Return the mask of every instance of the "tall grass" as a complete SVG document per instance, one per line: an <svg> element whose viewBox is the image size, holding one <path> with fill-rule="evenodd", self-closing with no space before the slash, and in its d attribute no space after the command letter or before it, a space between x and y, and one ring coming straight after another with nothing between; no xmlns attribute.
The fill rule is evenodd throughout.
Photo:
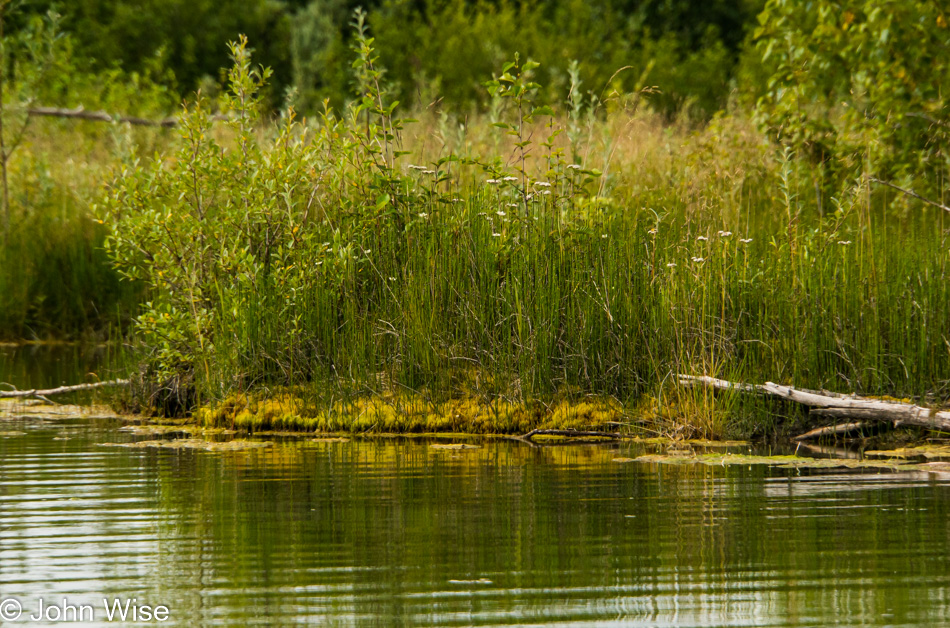
<svg viewBox="0 0 950 628"><path fill-rule="evenodd" d="M492 85L498 107L462 128L444 117L424 120L414 130L385 99L371 41L358 32L360 100L339 119L331 113L301 125L291 112L274 127L257 125L258 90L267 76L254 74L244 44L235 44L228 106L234 117L227 130L214 131L201 102L183 117L179 152L126 170L112 185L106 217L113 229L109 245L124 273L147 281L153 295L136 324L143 351L142 382L152 382L152 402L171 390L186 404L220 401L233 393L287 388L327 400L347 394L408 390L432 402L465 394L529 404L557 398L608 397L628 407L668 393L676 372L697 372L753 381L772 380L808 387L947 400L950 377L950 302L947 285L947 243L942 214L870 190L865 173L830 196L822 191L820 167L788 152L779 154L741 118L720 118L703 129L667 127L639 107L642 93L616 100L608 113L573 106L566 116L532 103L531 64L508 64ZM713 436L757 429L753 421L740 425L713 414L693 430Z"/></svg>
<svg viewBox="0 0 950 628"><path fill-rule="evenodd" d="M142 286L123 281L104 247L108 228L93 217L91 208L101 191L102 180L116 163L116 146L123 154L131 144L126 136L128 130L95 127L89 123L36 120L32 122L10 163L11 226L9 235L0 242L0 340L103 339L126 328L142 296ZM137 134L136 141L143 147L155 147L158 134L146 130Z"/></svg>

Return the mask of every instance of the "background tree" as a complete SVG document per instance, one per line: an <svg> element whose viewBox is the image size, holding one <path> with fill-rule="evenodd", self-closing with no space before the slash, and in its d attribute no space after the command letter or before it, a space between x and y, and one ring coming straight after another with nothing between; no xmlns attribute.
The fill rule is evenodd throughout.
<svg viewBox="0 0 950 628"><path fill-rule="evenodd" d="M781 143L809 152L818 162L832 163L846 171L870 165L875 173L932 187L948 167L947 141L950 124L946 87L950 82L950 14L941 2L894 2L887 0L822 0L806 3L790 0L769 0L759 18L758 45L771 76L758 108L761 120Z"/></svg>

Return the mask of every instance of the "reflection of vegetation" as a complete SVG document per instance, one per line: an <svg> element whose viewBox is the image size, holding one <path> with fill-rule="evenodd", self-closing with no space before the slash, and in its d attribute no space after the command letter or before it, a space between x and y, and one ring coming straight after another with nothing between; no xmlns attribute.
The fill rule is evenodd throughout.
<svg viewBox="0 0 950 628"><path fill-rule="evenodd" d="M617 453L639 456L640 447L587 446L535 448L505 441L458 453L433 450L424 442L356 439L351 442L277 446L253 453L204 455L199 452L149 458L159 477L162 510L167 519L165 574L192 588L195 599L213 582L217 608L232 604L247 608L248 597L279 613L291 594L316 622L342 614L385 623L422 623L431 620L433 592L441 592L437 617L464 616L464 623L490 623L502 615L524 623L543 623L559 618L588 622L619 617L652 625L687 620L718 626L757 609L771 617L807 617L809 622L873 624L885 610L901 618L943 617L943 606L933 606L920 586L894 586L895 580L929 581L937 588L945 575L948 506L926 483L893 491L881 477L847 471L829 477L826 471L738 467L617 464L610 461ZM493 581L490 586L460 582L484 579Z"/></svg>
<svg viewBox="0 0 950 628"><path fill-rule="evenodd" d="M738 465L764 465L782 468L809 469L831 469L835 468L858 469L886 469L894 471L939 471L943 469L925 465L908 464L903 461L842 458L823 458L801 457L794 455L775 455L771 456L732 454L714 454L710 453L697 455L692 453L686 454L676 452L662 454L646 454L631 461L643 463L653 463L679 465L702 465L723 467ZM874 452L879 453L888 453L896 458L902 454L888 452Z"/></svg>

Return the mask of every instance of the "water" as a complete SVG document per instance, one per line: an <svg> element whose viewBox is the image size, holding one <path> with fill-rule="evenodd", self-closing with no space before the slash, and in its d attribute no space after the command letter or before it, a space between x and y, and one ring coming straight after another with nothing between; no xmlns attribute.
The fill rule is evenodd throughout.
<svg viewBox="0 0 950 628"><path fill-rule="evenodd" d="M40 603L92 607L76 625L111 625L102 600L168 608L167 625L195 626L294 625L578 625L683 626L950 625L950 479L937 474L659 465L613 461L643 452L632 444L532 447L513 441L476 441L479 449L459 451L432 448L432 441L383 438L336 443L286 438L263 450L219 452L116 448L101 445L153 438L120 431L121 421L67 417L0 419L0 625L55 625L53 618L30 622ZM25 389L88 381L86 373L106 370L107 352L79 347L0 349L0 379ZM24 610L19 622L3 622L4 599L15 599Z"/></svg>
<svg viewBox="0 0 950 628"><path fill-rule="evenodd" d="M120 362L119 347L107 345L49 344L19 345L0 343L0 383L14 386L22 390L54 388L58 386L113 379L119 374L125 374L117 366Z"/></svg>
<svg viewBox="0 0 950 628"><path fill-rule="evenodd" d="M17 598L26 614L35 614L39 602L93 606L95 623L107 625L102 598L169 608L168 625L570 625L695 626L950 625L950 482L941 475L675 466L613 462L640 453L633 445L580 445L533 448L515 441L479 442L479 450L435 450L429 441L381 438L337 443L289 439L262 450L219 452L102 447L99 443L138 440L113 421L68 418L2 420L0 442L0 599Z"/></svg>

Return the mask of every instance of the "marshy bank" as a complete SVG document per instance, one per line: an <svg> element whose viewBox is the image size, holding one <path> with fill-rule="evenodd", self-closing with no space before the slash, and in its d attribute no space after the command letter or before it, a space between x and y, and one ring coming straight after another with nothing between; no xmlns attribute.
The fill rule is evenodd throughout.
<svg viewBox="0 0 950 628"><path fill-rule="evenodd" d="M367 39L361 52L364 99L339 118L329 110L317 122L299 122L291 111L273 127L260 128L254 111L259 83L243 43L235 44L228 106L235 117L222 127L213 125L201 103L183 113L178 153L124 171L112 184L100 215L114 227L108 245L123 272L148 284L152 298L136 320L144 408L206 407L195 416L213 424L321 429L441 429L483 431L482 423L512 432L563 421L570 427L636 422L634 408L650 403L685 435L713 438L773 433L776 414L740 397L682 390L673 381L679 372L712 375L732 381L775 381L815 389L945 403L950 379L948 244L944 212L872 183L870 173L860 169L829 197L830 175L823 166L787 149L782 152L740 118L719 118L701 129L672 129L639 110L644 94L618 95L612 113L589 103L564 114L533 102L532 63L510 63L489 87L499 103L498 117L456 129L457 137L399 118L375 82L376 61ZM593 405L594 409L564 414L561 401Z"/></svg>
<svg viewBox="0 0 950 628"><path fill-rule="evenodd" d="M469 115L431 108L404 115L392 99L364 17L357 13L353 46L356 101L304 119L291 106L275 117L265 101L268 72L252 65L246 39L232 44L227 90L211 98L199 96L182 109L176 129L112 132L111 176L93 169L66 206L87 203L92 276L116 281L121 291L78 289L83 297L63 312L95 311L100 335L112 319L134 356L127 408L148 413L192 416L197 422L249 429L522 432L537 428L618 429L683 437L726 438L800 433L808 424L802 412L737 395L681 387L679 373L908 400L939 410L950 397L950 244L943 199L945 127L935 123L913 134L885 134L880 124L830 107L820 130L766 98L752 111L723 112L702 123L666 118L650 106L655 91L645 83L588 92L575 71L557 103L536 81L538 64L515 56L485 84L489 107ZM43 295L3 304L28 329L26 314L45 320ZM904 103L868 100L903 110L936 97L926 90ZM101 156L103 147L82 134L78 145ZM55 279L56 263L35 272ZM20 253L6 245L5 267Z"/></svg>

